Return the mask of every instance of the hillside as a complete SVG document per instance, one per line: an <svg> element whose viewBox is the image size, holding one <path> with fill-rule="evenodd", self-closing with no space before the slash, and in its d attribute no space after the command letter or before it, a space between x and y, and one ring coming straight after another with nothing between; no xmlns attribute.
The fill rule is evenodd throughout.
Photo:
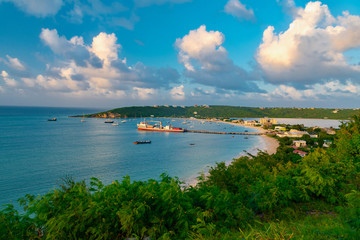
<svg viewBox="0 0 360 240"><path fill-rule="evenodd" d="M113 109L108 111L89 115L86 117L101 117L105 118L109 117L114 118L139 117L149 117L152 115L155 117L182 117L189 118L187 117L208 118L244 118L248 117L250 118L255 117L286 118L314 118L325 119L323 118L332 119L347 119L356 114L360 113L360 109L338 109L316 108L260 108L250 107L228 106L198 106L184 107L162 106L155 107L151 106L145 106L141 107L137 106L138 107L126 107Z"/></svg>

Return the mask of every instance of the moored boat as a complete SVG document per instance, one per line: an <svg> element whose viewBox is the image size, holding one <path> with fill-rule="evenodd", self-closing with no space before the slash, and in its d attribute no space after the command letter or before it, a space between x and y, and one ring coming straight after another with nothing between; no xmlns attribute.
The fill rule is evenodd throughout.
<svg viewBox="0 0 360 240"><path fill-rule="evenodd" d="M108 119L104 121L106 122L104 123L114 123L114 121L110 119Z"/></svg>
<svg viewBox="0 0 360 240"><path fill-rule="evenodd" d="M57 121L57 118L51 118L53 119L48 119L48 121Z"/></svg>
<svg viewBox="0 0 360 240"><path fill-rule="evenodd" d="M152 142L150 140L147 140L143 141L136 141L132 144L149 144Z"/></svg>

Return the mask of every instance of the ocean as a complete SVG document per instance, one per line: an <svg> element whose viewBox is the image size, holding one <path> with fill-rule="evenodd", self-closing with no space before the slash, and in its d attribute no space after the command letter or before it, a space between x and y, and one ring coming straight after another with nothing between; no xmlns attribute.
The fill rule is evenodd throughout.
<svg viewBox="0 0 360 240"><path fill-rule="evenodd" d="M124 176L128 175L134 180L158 179L162 173L166 173L173 177L177 176L184 181L189 181L199 176L202 171L207 172L210 167L221 161L229 162L234 158L242 155L246 151L254 153L259 149L264 149L265 143L261 136L239 136L186 133L143 132L137 130L136 125L141 119L126 119L125 124L120 121L125 119L114 120L119 122L118 126L103 123L105 119L85 118L86 122L81 122L81 118L71 118L67 116L100 112L106 109L59 108L37 107L0 107L0 206L9 203L16 204L16 200L26 194L44 194L61 184L61 179L69 175L79 181L84 179L88 182L91 177L96 177L108 184L115 180L121 180ZM161 121L166 125L171 124L177 127L198 130L221 131L244 131L244 127L228 125L224 123L204 122L193 120L175 119L153 119ZM133 142L139 140L152 140L151 144L134 145ZM46 120L55 117L57 121L51 122ZM247 129L250 133L256 130Z"/></svg>

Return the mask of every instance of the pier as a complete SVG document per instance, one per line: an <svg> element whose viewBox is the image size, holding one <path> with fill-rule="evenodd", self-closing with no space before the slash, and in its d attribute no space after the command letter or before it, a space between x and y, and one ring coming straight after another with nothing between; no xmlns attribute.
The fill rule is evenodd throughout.
<svg viewBox="0 0 360 240"><path fill-rule="evenodd" d="M267 132L225 132L209 131L192 130L185 130L184 132L196 133L211 134L220 134L237 135L263 135L270 134Z"/></svg>

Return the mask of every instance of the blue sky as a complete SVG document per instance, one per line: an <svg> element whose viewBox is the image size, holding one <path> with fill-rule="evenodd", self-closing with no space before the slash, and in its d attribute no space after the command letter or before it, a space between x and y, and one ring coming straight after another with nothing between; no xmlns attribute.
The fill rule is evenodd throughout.
<svg viewBox="0 0 360 240"><path fill-rule="evenodd" d="M268 106L358 108L360 100L360 5L355 1L346 1L254 0L220 0L216 1L194 0L127 0L121 1L79 0L0 0L0 100L1 105L101 107L107 108L136 105L172 104L177 105L210 104L249 106Z"/></svg>

